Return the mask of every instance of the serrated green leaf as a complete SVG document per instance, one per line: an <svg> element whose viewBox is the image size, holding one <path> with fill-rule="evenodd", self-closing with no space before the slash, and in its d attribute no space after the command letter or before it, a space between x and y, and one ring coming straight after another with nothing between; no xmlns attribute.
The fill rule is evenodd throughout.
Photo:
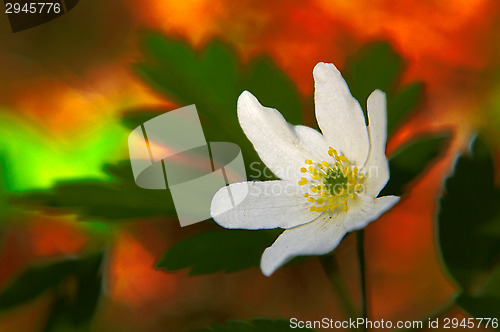
<svg viewBox="0 0 500 332"><path fill-rule="evenodd" d="M289 320L283 319L254 318L250 322L246 321L241 321L237 320L229 321L224 324L212 324L209 328L197 330L191 332L278 332L293 331L298 330L305 331L314 332L315 330L308 328L292 328Z"/></svg>
<svg viewBox="0 0 500 332"><path fill-rule="evenodd" d="M207 141L228 141L238 144L242 150L247 169L250 164L262 174L264 167L250 143L239 126L236 110L238 96L246 89L256 95L264 105L279 109L293 123L300 124L302 120L301 111L301 97L293 84L287 77L270 59L262 57L245 66L240 63L233 49L229 46L217 41L210 42L201 52L193 52L185 43L174 41L158 35L147 35L144 39L144 51L146 59L135 66L137 74L147 83L170 99L182 105L196 104L200 116ZM260 177L253 180L264 179Z"/></svg>
<svg viewBox="0 0 500 332"><path fill-rule="evenodd" d="M453 174L446 180L444 192L440 200L440 208L438 216L438 229L439 243L445 266L464 292L468 293L471 289L477 287L476 283L484 279L483 274L490 272L500 256L500 240L484 232L484 229L500 223L500 189L494 186L494 167L486 145L479 139L475 139L470 155L463 155L458 158Z"/></svg>
<svg viewBox="0 0 500 332"><path fill-rule="evenodd" d="M259 266L261 256L264 249L272 244L282 230L277 229L269 230L228 230L220 228L216 230L199 233L182 240L178 243L170 248L161 258L156 265L157 268L172 271L189 268L189 274L194 275L221 272L231 272L236 271L254 266Z"/></svg>
<svg viewBox="0 0 500 332"><path fill-rule="evenodd" d="M429 134L429 135L418 137L405 144L392 154L389 157L390 179L384 188L378 196L393 195L399 196L404 193L405 189L409 184L417 179L429 166L437 156L444 152L446 145L451 137L447 134Z"/></svg>

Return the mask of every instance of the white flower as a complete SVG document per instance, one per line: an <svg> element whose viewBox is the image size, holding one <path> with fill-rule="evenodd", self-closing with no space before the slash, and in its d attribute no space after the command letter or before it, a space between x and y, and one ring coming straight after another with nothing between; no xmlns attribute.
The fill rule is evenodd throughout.
<svg viewBox="0 0 500 332"><path fill-rule="evenodd" d="M263 107L253 95L247 91L241 94L238 101L238 116L241 127L268 168L281 180L275 181L235 183L221 189L214 196L211 207L211 215L220 226L233 229L268 229L280 227L286 229L268 249L262 255L261 268L264 274L268 276L292 258L301 255L322 255L334 250L346 233L364 227L394 205L400 198L395 196L376 197L389 179L388 163L385 155L386 137L386 107L385 94L377 89L369 97L367 103L369 125L366 126L363 112L359 104L351 95L347 85L340 73L332 64L318 63L313 72L315 83L315 109L317 121L322 133L305 126L294 126L288 123L276 109ZM227 198L229 194L233 197L246 197L233 208Z"/></svg>

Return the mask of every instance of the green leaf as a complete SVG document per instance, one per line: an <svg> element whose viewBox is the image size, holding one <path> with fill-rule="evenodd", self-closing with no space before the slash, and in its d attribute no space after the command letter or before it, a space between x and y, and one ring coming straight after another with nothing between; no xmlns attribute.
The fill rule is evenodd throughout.
<svg viewBox="0 0 500 332"><path fill-rule="evenodd" d="M259 266L261 256L264 249L272 244L281 231L280 229L251 231L247 230L228 230L220 228L216 230L199 233L182 240L178 243L170 248L161 258L156 266L157 268L172 271L189 268L189 274L194 275L220 272L231 272L255 266Z"/></svg>
<svg viewBox="0 0 500 332"><path fill-rule="evenodd" d="M4 221L7 216L11 213L12 208L9 203L10 198L9 189L9 175L7 171L8 169L8 158L4 152L0 152L0 221ZM5 225L0 225L0 227Z"/></svg>
<svg viewBox="0 0 500 332"><path fill-rule="evenodd" d="M45 332L54 331L78 331L88 331L90 328L90 323L98 304L101 293L101 287L102 281L100 271L103 255L99 253L81 260L76 273L76 289L72 295L66 292L58 291L56 300L53 305L52 309L45 327Z"/></svg>
<svg viewBox="0 0 500 332"><path fill-rule="evenodd" d="M470 314L476 317L481 318L487 317L490 318L500 318L498 308L500 308L500 266L498 263L496 267L485 279L483 283L481 279L482 286L481 284L476 294L472 295L462 294L458 295L455 299L456 304L460 306Z"/></svg>
<svg viewBox="0 0 500 332"><path fill-rule="evenodd" d="M495 297L500 298L500 264L497 263L495 269L491 272L489 274L482 284L481 286L480 293L481 294L491 297Z"/></svg>
<svg viewBox="0 0 500 332"><path fill-rule="evenodd" d="M356 56L347 63L345 77L353 96L359 101L361 106L366 114L366 100L373 90L380 89L387 95L388 136L390 136L408 115L413 110L418 106L423 94L423 84L416 82L405 86L399 89L398 85L405 67L405 64L401 56L392 48L390 44L383 42L373 42L364 46Z"/></svg>
<svg viewBox="0 0 500 332"><path fill-rule="evenodd" d="M237 98L244 90L248 90L257 96L263 104L280 110L291 123L302 124L301 105L301 98L296 88L283 72L269 59L262 57L245 66L240 63L233 49L229 46L218 41L213 41L200 52L195 52L185 43L172 40L156 34L148 34L143 39L145 60L135 66L136 72L143 80L168 98L181 105L196 104L200 116L207 141L227 141L237 143L242 150L247 169L248 177L252 175L248 167L251 163L260 161L252 146L240 128L236 112ZM260 163L253 163L253 168L260 170L261 176L252 180L263 179L264 164Z"/></svg>
<svg viewBox="0 0 500 332"><path fill-rule="evenodd" d="M438 217L438 231L440 247L444 262L450 274L454 278L461 288L461 294L456 297L456 303L472 315L479 318L498 318L500 303L500 241L496 230L500 229L500 189L495 186L494 179L495 175L493 162L487 147L481 139L475 139L470 154L461 156L457 161L453 175L448 178L445 186L446 190L441 199L441 207Z"/></svg>
<svg viewBox="0 0 500 332"><path fill-rule="evenodd" d="M129 160L113 165L105 165L105 171L110 177L110 181L98 180L76 180L59 182L49 191L28 192L17 197L16 202L40 205L49 208L57 208L57 212L77 213L81 219L86 220L93 218L110 220L127 219L157 216L175 216L176 212L169 190L149 190L138 187L135 183Z"/></svg>
<svg viewBox="0 0 500 332"><path fill-rule="evenodd" d="M290 320L282 319L254 318L250 322L237 320L229 321L224 324L212 324L209 328L193 331L194 332L276 332L293 331L298 330L305 331L314 332L315 330L308 328L291 328Z"/></svg>
<svg viewBox="0 0 500 332"><path fill-rule="evenodd" d="M415 82L407 85L400 90L397 94L388 96L387 105L387 112L388 116L387 121L387 132L389 137L399 127L408 116L419 104L423 96L424 84L419 82Z"/></svg>
<svg viewBox="0 0 500 332"><path fill-rule="evenodd" d="M417 179L444 150L451 137L447 134L429 134L429 135L418 137L401 147L395 152L389 156L390 179L379 195L379 196L392 195L401 196L409 184Z"/></svg>
<svg viewBox="0 0 500 332"><path fill-rule="evenodd" d="M77 276L81 273L87 270L89 264L96 261L96 256L92 255L86 258L66 260L49 264L39 266L35 266L28 269L16 279L5 289L0 294L0 310L7 310L26 302L36 298L45 292L59 285L70 276ZM90 295L85 292L84 296Z"/></svg>
<svg viewBox="0 0 500 332"><path fill-rule="evenodd" d="M18 278L6 289L0 294L0 310L6 310L33 299L60 283L64 278L68 276L77 265L77 260L73 261L65 261L56 263L46 266L34 267L25 272Z"/></svg>
<svg viewBox="0 0 500 332"><path fill-rule="evenodd" d="M455 300L456 304L460 306L470 314L475 317L482 318L495 318L499 319L500 297L475 296L459 295ZM486 326L485 325L486 321L483 321L482 327ZM491 328L491 321L489 326ZM498 329L498 323L496 328Z"/></svg>
<svg viewBox="0 0 500 332"><path fill-rule="evenodd" d="M354 59L347 63L348 69L345 76L350 88L352 94L356 99L365 101L373 90L378 89L385 91L392 90L397 80L403 69L403 62L401 56L393 50L390 44L382 42L374 42L364 46Z"/></svg>
<svg viewBox="0 0 500 332"><path fill-rule="evenodd" d="M147 108L137 108L139 109L129 110L124 113L121 120L122 124L129 129L133 130L145 122L155 117L163 114L171 110L168 109L158 108L157 109Z"/></svg>
<svg viewBox="0 0 500 332"><path fill-rule="evenodd" d="M438 233L441 252L446 268L465 294L470 294L472 289L477 289L477 283L484 280L484 276L492 271L500 256L500 239L483 231L500 223L500 189L495 187L494 180L494 168L492 159L485 144L480 139L476 139L473 144L470 155L463 155L458 158L453 174L446 180L444 192L440 200L440 208L438 216Z"/></svg>
<svg viewBox="0 0 500 332"><path fill-rule="evenodd" d="M275 64L267 58L261 57L252 63L248 74L243 85L244 89L249 91L257 97L261 104L270 107L275 108L281 112L286 120L292 124L303 124L301 109L301 101L296 87L282 71L278 70Z"/></svg>

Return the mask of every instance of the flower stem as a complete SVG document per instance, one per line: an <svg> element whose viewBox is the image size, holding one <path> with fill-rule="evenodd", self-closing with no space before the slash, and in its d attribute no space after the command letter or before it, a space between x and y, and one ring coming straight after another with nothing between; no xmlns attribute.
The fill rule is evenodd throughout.
<svg viewBox="0 0 500 332"><path fill-rule="evenodd" d="M368 317L367 307L368 305L367 301L366 278L365 252L364 247L364 230L362 229L356 232L357 240L357 247L358 257L360 269L361 294L362 300L362 318L367 319ZM367 331L366 325L363 324L362 331Z"/></svg>
<svg viewBox="0 0 500 332"><path fill-rule="evenodd" d="M334 256L328 255L323 256L319 256L321 264L330 283L332 288L336 294L337 298L341 305L345 315L347 319L351 318L356 320L357 316L356 308L353 301L350 295L347 290L347 288L343 281L340 277L339 272L338 265Z"/></svg>

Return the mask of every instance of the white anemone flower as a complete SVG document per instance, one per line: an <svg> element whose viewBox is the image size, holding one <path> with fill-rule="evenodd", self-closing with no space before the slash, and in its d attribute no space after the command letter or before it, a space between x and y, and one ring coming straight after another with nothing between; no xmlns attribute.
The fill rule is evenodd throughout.
<svg viewBox="0 0 500 332"><path fill-rule="evenodd" d="M238 99L237 111L240 125L265 165L281 180L275 181L252 181L232 184L219 190L212 200L211 215L220 226L232 229L261 229L282 228L286 230L264 251L261 261L262 272L267 276L294 257L304 255L324 255L335 249L346 233L363 228L393 206L400 198L396 196L377 197L389 179L388 161L385 155L387 123L385 94L377 89L367 99L368 121L367 127L361 106L351 95L347 85L340 73L333 64L317 63L313 72L315 83L315 114L321 133L309 127L289 124L276 109L263 107L255 97L247 91L243 92ZM246 197L234 207L228 202L227 196Z"/></svg>

